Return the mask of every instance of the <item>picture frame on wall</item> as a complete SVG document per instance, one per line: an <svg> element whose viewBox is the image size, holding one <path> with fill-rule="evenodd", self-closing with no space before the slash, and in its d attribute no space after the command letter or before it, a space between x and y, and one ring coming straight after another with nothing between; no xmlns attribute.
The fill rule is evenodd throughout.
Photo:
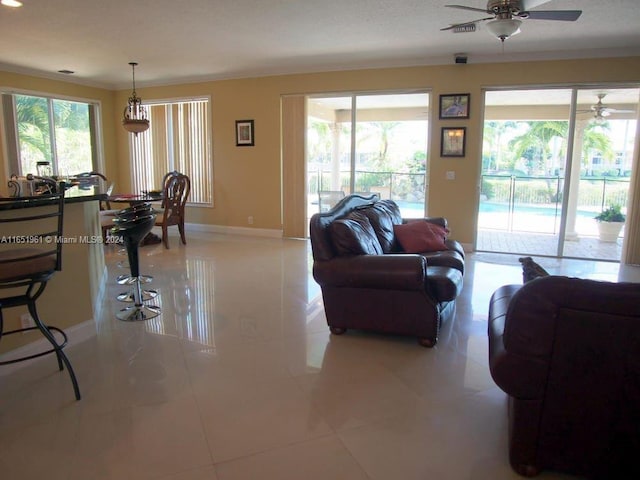
<svg viewBox="0 0 640 480"><path fill-rule="evenodd" d="M469 119L469 112L470 94L465 93L463 94L448 94L440 95L439 100L439 119Z"/></svg>
<svg viewBox="0 0 640 480"><path fill-rule="evenodd" d="M254 129L254 120L236 120L236 146L255 146Z"/></svg>
<svg viewBox="0 0 640 480"><path fill-rule="evenodd" d="M466 127L442 127L441 132L441 148L440 155L443 157L465 157L466 135Z"/></svg>

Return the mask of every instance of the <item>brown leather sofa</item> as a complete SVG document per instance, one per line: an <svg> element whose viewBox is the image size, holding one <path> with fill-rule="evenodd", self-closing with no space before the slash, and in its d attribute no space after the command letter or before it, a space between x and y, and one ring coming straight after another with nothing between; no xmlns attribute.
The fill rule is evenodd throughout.
<svg viewBox="0 0 640 480"><path fill-rule="evenodd" d="M310 234L314 261L312 274L321 287L328 325L334 334L344 333L348 329L368 330L382 333L417 336L422 345L431 347L436 344L441 323L454 313L455 300L463 287L464 253L460 244L453 240L445 239L441 250L421 253L405 253L397 240L395 233L397 226L407 223L401 216L398 206L392 200L378 200L377 196L350 195L344 198L330 212L315 214L310 220ZM442 218L418 219L446 230L446 220Z"/></svg>
<svg viewBox="0 0 640 480"><path fill-rule="evenodd" d="M489 362L491 374L497 385L508 394L509 438L509 458L514 470L523 476L534 476L544 469L554 470L590 478L623 479L640 478L640 330L640 284L606 282L557 276L549 276L533 280L523 285L507 285L498 289L491 298L489 312Z"/></svg>

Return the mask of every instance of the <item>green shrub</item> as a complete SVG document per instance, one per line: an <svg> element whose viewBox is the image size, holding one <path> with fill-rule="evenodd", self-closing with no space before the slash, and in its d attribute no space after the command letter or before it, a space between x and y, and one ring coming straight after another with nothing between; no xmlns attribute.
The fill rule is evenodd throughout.
<svg viewBox="0 0 640 480"><path fill-rule="evenodd" d="M597 221L602 222L624 222L626 218L624 214L622 214L620 205L612 205L601 212L601 213L594 217Z"/></svg>

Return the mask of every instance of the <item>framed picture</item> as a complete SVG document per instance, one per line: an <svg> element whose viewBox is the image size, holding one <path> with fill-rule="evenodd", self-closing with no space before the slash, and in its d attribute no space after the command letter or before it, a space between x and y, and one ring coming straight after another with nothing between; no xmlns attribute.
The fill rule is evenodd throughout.
<svg viewBox="0 0 640 480"><path fill-rule="evenodd" d="M254 146L254 120L236 120L236 146Z"/></svg>
<svg viewBox="0 0 640 480"><path fill-rule="evenodd" d="M439 119L469 119L469 108L470 94L447 94L445 95L440 95L439 100Z"/></svg>
<svg viewBox="0 0 640 480"><path fill-rule="evenodd" d="M466 127L443 127L441 130L441 150L440 155L443 157L465 157Z"/></svg>

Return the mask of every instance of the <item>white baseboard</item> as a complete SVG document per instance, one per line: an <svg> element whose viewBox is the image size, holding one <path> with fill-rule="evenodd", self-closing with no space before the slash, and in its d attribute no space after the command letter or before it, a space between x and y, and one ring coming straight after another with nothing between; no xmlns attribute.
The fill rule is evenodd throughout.
<svg viewBox="0 0 640 480"><path fill-rule="evenodd" d="M186 231L202 232L251 236L275 238L283 238L283 230L253 228L249 227L239 227L204 224L193 224L187 223L185 226Z"/></svg>
<svg viewBox="0 0 640 480"><path fill-rule="evenodd" d="M81 323L65 329L64 330L68 338L67 348L72 345L80 343L88 339L93 337L97 334L95 321L91 319ZM0 361L32 355L47 350L51 348L51 344L43 337L43 338L18 348L4 354L0 355ZM6 365L0 367L0 376L7 375L20 369L25 367L33 362L47 358L44 356L28 360Z"/></svg>

